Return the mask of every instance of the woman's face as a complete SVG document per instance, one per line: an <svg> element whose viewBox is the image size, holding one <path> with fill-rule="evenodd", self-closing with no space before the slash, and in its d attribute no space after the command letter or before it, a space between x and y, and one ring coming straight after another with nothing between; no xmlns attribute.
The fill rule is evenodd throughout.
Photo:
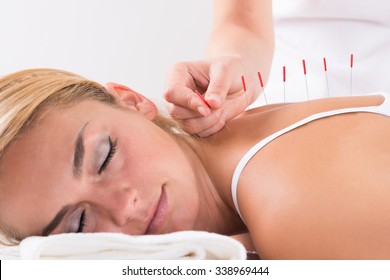
<svg viewBox="0 0 390 280"><path fill-rule="evenodd" d="M199 210L199 195L193 169L187 157L174 139L141 114L132 110L117 108L95 101L84 101L69 108L57 110L49 110L33 127L12 143L4 155L0 168L0 210L2 222L10 226L23 236L75 232L118 232L135 235L163 233L194 228Z"/></svg>

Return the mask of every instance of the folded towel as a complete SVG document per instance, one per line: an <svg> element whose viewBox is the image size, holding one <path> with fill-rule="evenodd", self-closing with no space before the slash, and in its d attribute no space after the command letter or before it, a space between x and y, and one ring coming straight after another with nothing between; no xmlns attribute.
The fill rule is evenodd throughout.
<svg viewBox="0 0 390 280"><path fill-rule="evenodd" d="M19 246L0 246L0 260L16 260L20 259Z"/></svg>
<svg viewBox="0 0 390 280"><path fill-rule="evenodd" d="M179 259L246 259L246 250L241 243L229 237L213 233L194 231L183 231L159 235L131 236L119 233L70 233L53 235L46 237L29 237L23 240L20 245L20 254L22 259L112 259L119 260L164 259L168 260Z"/></svg>

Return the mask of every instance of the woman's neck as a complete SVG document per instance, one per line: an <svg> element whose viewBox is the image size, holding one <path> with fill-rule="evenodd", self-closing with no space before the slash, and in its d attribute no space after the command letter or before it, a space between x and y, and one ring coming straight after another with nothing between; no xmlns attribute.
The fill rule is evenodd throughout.
<svg viewBox="0 0 390 280"><path fill-rule="evenodd" d="M201 205L198 220L195 226L195 230L200 230L220 233L223 234L234 234L245 230L245 226L236 212L229 199L225 199L231 196L230 187L221 185L215 179L212 170L208 170L205 165L210 155L207 155L203 145L203 140L192 138L186 139L177 139L180 146L188 158L198 182Z"/></svg>

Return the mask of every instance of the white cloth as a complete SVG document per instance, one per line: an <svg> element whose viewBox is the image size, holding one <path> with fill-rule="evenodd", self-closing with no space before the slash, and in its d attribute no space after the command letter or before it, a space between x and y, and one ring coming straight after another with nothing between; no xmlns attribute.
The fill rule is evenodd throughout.
<svg viewBox="0 0 390 280"><path fill-rule="evenodd" d="M196 231L183 231L168 234L158 235L131 236L119 233L91 233L75 234L71 233L54 235L46 237L29 237L23 240L19 246L20 255L21 259L55 259L59 260L64 259L112 259L119 260L164 259L168 260L179 259L246 259L246 251L242 244L232 238L222 235L212 233Z"/></svg>
<svg viewBox="0 0 390 280"><path fill-rule="evenodd" d="M350 54L354 53L354 59L352 79L352 94L357 95L375 91L381 91L390 92L390 81L388 77L390 61L390 1L385 0L273 0L273 7L275 30L275 54L270 76L265 91L269 103L284 102L283 66L286 66L286 102L306 100L307 96L302 62L305 58L307 69L307 81L309 92L309 99L327 97L328 93L323 62L324 56L327 61L327 73L330 96L350 95ZM256 106L264 104L264 99L262 96L255 104Z"/></svg>
<svg viewBox="0 0 390 280"><path fill-rule="evenodd" d="M0 260L16 260L20 259L19 246L0 246Z"/></svg>

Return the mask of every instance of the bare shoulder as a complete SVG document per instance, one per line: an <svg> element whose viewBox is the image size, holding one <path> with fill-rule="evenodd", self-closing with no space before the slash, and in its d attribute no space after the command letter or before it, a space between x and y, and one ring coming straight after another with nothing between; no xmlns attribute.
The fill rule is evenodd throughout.
<svg viewBox="0 0 390 280"><path fill-rule="evenodd" d="M262 258L304 259L386 259L390 258L390 220L388 216L390 208L390 145L388 140L390 136L390 118L372 114L346 114L317 121L294 130L273 141L254 156L241 175L238 187L238 198L240 207L254 243ZM337 109L341 106L351 107L377 105L383 101L382 97L371 96L354 100L340 99L336 102L324 103L319 102L318 107L304 109L313 111ZM291 109L282 108L277 110L290 110L290 114L294 119Z"/></svg>
<svg viewBox="0 0 390 280"><path fill-rule="evenodd" d="M247 111L236 118L228 122L223 130L213 136L200 140L201 144L201 149L200 154L207 168L215 170L217 172L215 180L224 185L229 185L232 174L237 164L244 154L255 144L270 135L286 127L291 124L308 116L322 111L338 109L348 107L378 105L383 102L383 96L365 96L361 97L354 97L323 99L306 102L287 104L276 104L265 106ZM222 163L220 158L224 158Z"/></svg>

